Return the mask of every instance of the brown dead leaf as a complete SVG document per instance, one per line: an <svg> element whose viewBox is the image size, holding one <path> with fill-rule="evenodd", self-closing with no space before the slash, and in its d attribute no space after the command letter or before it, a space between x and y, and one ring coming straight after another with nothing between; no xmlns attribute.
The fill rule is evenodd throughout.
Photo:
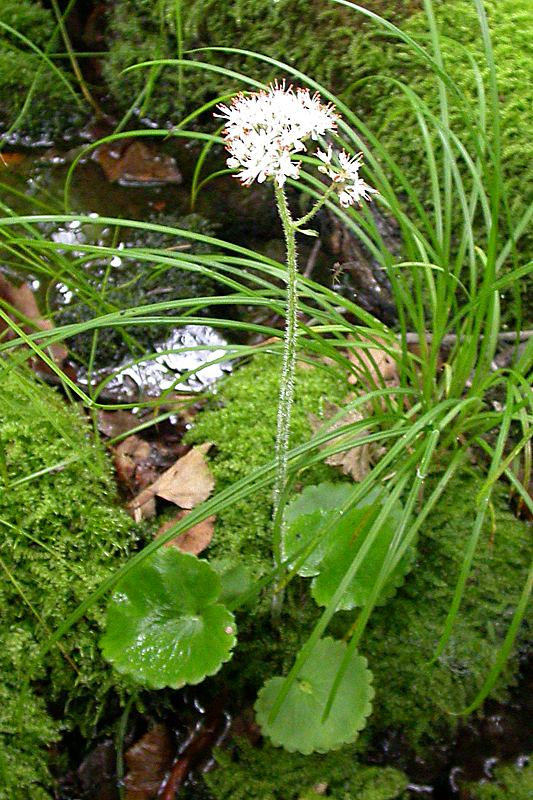
<svg viewBox="0 0 533 800"><path fill-rule="evenodd" d="M8 310L8 314L25 332L32 333L39 330L46 331L52 330L54 326L51 321L43 318L38 307L35 297L29 285L24 283L17 287L0 274L0 300L12 307L13 311ZM52 345L47 349L54 361L61 366L68 354L67 348L61 342ZM15 334L11 331L5 322L0 321L0 335L4 334L9 339L16 338Z"/></svg>
<svg viewBox="0 0 533 800"><path fill-rule="evenodd" d="M194 448L181 458L158 479L156 494L160 497L174 503L182 508L191 509L208 498L214 487L214 480L205 457L211 446L211 443L205 443Z"/></svg>
<svg viewBox="0 0 533 800"><path fill-rule="evenodd" d="M126 751L125 756L127 771L124 782L126 800L155 800L167 772L171 767L174 755L173 739L169 730L163 725L157 724Z"/></svg>
<svg viewBox="0 0 533 800"><path fill-rule="evenodd" d="M362 337L358 342L354 341L354 345L348 350L348 358L355 368L356 374L351 374L348 379L351 384L362 382L368 388L378 388L384 385L388 387L399 385L399 378L397 361L390 353L399 350L397 346L378 337L371 339ZM364 346L357 346L360 342Z"/></svg>
<svg viewBox="0 0 533 800"><path fill-rule="evenodd" d="M201 522L191 527L175 538L165 544L168 546L174 546L185 552L191 553L198 556L209 544L213 536L216 518L213 514ZM175 517L167 521L161 525L156 535L159 536L163 534L179 521L191 513L187 510L182 510L177 513Z"/></svg>
<svg viewBox="0 0 533 800"><path fill-rule="evenodd" d="M2 152L0 155L0 168L4 168L4 169L21 164L26 158L25 154L16 152Z"/></svg>
<svg viewBox="0 0 533 800"><path fill-rule="evenodd" d="M140 421L138 417L130 411L120 409L115 411L106 411L100 410L98 413L98 427L99 431L109 438L113 438L121 435L136 427Z"/></svg>
<svg viewBox="0 0 533 800"><path fill-rule="evenodd" d="M139 511L142 519L146 516L145 510L150 508L156 495L184 509L191 509L208 498L214 487L214 480L205 457L212 443L205 443L191 449L186 455L180 458L156 480L136 496L127 506L136 520L139 516Z"/></svg>
<svg viewBox="0 0 533 800"><path fill-rule="evenodd" d="M143 489L152 483L156 476L156 468L150 463L151 449L149 442L135 435L131 435L118 444L113 451L113 460L119 482L128 489Z"/></svg>
<svg viewBox="0 0 533 800"><path fill-rule="evenodd" d="M123 185L148 184L178 184L182 182L182 176L173 157L158 150L154 147L145 143L130 138L103 144L96 149L92 158L99 163L109 182L117 182Z"/></svg>
<svg viewBox="0 0 533 800"><path fill-rule="evenodd" d="M343 473L352 477L354 481L359 482L363 480L374 465L384 453L384 449L372 444L353 445L353 434L335 438L334 442L340 444L345 440L351 444L346 450L327 457L324 462L331 466L340 467ZM314 415L310 415L311 426L314 433L325 426L328 431L334 431L348 424L358 422L365 419L364 415L357 409L351 410L341 418L334 421L328 428L327 421L342 410L333 403L327 402L325 408L325 419L320 419ZM360 438L367 435L369 431L363 430L359 433Z"/></svg>

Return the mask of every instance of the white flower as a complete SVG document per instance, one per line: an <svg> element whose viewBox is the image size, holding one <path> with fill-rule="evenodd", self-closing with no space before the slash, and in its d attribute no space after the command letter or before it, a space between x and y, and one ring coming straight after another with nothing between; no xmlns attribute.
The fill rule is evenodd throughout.
<svg viewBox="0 0 533 800"><path fill-rule="evenodd" d="M272 177L280 188L288 177L298 178L300 163L291 161L291 155L306 150L305 142L310 138L314 140L335 129L337 116L329 105L322 104L317 93L311 96L308 90L287 88L283 84L271 86L268 90L246 95L238 94L229 106L222 105L218 107L221 112L218 116L226 119L226 126L223 132L229 156L227 163L230 168L241 168L237 176L244 185L249 185L255 180L262 182Z"/></svg>
<svg viewBox="0 0 533 800"><path fill-rule="evenodd" d="M272 178L281 188L288 178L298 179L300 169L300 162L292 160L292 156L307 150L306 143L309 139L316 140L335 130L338 117L334 112L332 106L323 104L318 94L311 95L308 89L287 87L283 84L275 84L267 90L245 95L241 93L235 97L229 106L219 105L220 114L215 115L227 120L223 133L229 155L227 163L230 168L239 170L237 176L245 186ZM363 154L350 157L344 150L335 154L330 143L325 152L318 147L315 154L321 162L318 169L332 181L342 206L347 207L370 197L375 191L358 176Z"/></svg>
<svg viewBox="0 0 533 800"><path fill-rule="evenodd" d="M332 162L333 156L332 147L329 146L327 152L317 150L316 156L323 162L317 169L326 174L337 186L339 194L339 201L344 208L356 203L360 203L361 199L370 199L370 194L377 192L365 182L359 175L359 171L362 161L362 152L350 158L345 151L339 152L337 157L339 164L337 168Z"/></svg>
<svg viewBox="0 0 533 800"><path fill-rule="evenodd" d="M333 180L335 179L338 173L334 166L332 164L332 146L329 144L327 152L322 151L318 149L316 154L323 164L318 167L319 171L327 175Z"/></svg>

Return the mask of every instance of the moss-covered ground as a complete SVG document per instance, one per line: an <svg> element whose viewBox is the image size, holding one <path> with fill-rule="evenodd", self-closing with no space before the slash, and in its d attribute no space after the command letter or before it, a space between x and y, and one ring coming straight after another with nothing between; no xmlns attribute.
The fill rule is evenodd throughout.
<svg viewBox="0 0 533 800"><path fill-rule="evenodd" d="M89 738L109 699L121 693L120 684L99 657L97 641L102 612L98 607L43 658L41 646L70 610L105 578L136 542L132 523L118 508L106 458L83 419L51 390L16 368L2 372L3 388L0 406L3 493L0 497L1 565L5 578L2 583L0 719L3 782L0 797L12 800L29 796L42 800L50 796L50 744L72 729ZM369 725L356 744L333 756L305 758L240 743L218 757L221 767L207 779L214 800L240 797L237 787L247 786L249 800L313 798L313 787L326 782L333 797L390 800L402 797L406 778L393 770L371 770L365 763L365 752L394 730L414 753L423 754L450 742L459 719L451 713L464 709L480 686L504 636L532 552L526 526L510 514L504 487L495 492L492 525L482 535L465 601L448 647L434 666L429 665L444 622L473 518L472 498L480 484L477 474L463 473L445 496L420 537L416 565L395 597L374 614L361 647L373 672L376 695ZM211 464L219 490L272 459L278 387L279 358L262 355L221 384L189 434L189 441L213 441ZM280 622L273 628L268 598L238 614L239 644L234 658L214 680L231 687L234 707L251 702L264 678L288 669L319 614L302 579L289 585ZM247 565L257 577L271 566L270 530L271 496L267 488L221 513L207 557ZM342 402L348 387L343 376L317 366L299 368L292 444L306 440L311 432L309 414L321 414L327 401ZM325 464L301 476L299 485L340 477ZM516 673L516 651L492 695L503 698ZM330 632L341 637L353 620L350 612L336 615ZM518 642L524 644L528 632L525 626Z"/></svg>
<svg viewBox="0 0 533 800"><path fill-rule="evenodd" d="M83 417L73 408L69 408L54 390L40 384L25 372L3 366L0 375L0 458L2 487L0 494L0 728L0 796L3 800L42 799L50 797L49 746L68 730L77 730L88 739L105 708L109 691L120 683L100 657L97 641L103 609L92 608L85 619L43 656L42 649L49 636L75 607L126 557L138 534L128 516L118 506L110 465Z"/></svg>
<svg viewBox="0 0 533 800"><path fill-rule="evenodd" d="M60 62L55 62L56 72L48 64L41 54L61 50L61 40L57 33L54 16L51 11L35 0L2 0L0 7L0 22L18 32L19 36L4 27L0 27L0 132L7 129L17 121L16 130L29 135L32 139L45 142L66 134L82 124L88 115L83 103L76 95L75 82ZM70 93L64 81L69 79L74 86L74 91Z"/></svg>
<svg viewBox="0 0 533 800"><path fill-rule="evenodd" d="M478 786L471 786L468 790L468 800L530 800L533 796L533 763L531 760L526 766L513 765L501 766L495 769L493 779Z"/></svg>

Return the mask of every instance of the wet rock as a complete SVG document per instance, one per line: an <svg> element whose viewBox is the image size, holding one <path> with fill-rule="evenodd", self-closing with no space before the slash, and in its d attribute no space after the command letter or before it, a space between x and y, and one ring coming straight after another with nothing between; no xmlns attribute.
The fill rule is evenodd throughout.
<svg viewBox="0 0 533 800"><path fill-rule="evenodd" d="M77 771L77 776L84 800L115 800L118 796L116 785L116 751L113 741L108 739L97 745L83 761Z"/></svg>

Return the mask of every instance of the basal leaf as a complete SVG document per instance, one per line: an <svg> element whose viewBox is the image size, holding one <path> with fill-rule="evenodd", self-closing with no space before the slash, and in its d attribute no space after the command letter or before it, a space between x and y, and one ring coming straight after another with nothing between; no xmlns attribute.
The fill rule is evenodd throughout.
<svg viewBox="0 0 533 800"><path fill-rule="evenodd" d="M282 538L282 556L290 561L306 545L316 539L316 545L297 572L303 577L313 577L312 594L318 605L328 605L339 584L363 544L387 497L386 493L377 487L368 492L356 505L345 512L341 511L353 492L353 485L346 483L323 483L316 486L310 486L288 504L284 517L284 528ZM402 508L398 502L391 510L354 578L342 598L338 608L348 610L365 604L381 570L401 518ZM382 604L393 595L411 567L414 557L414 550L410 550L388 578L377 603ZM320 531L326 532L320 537Z"/></svg>
<svg viewBox="0 0 533 800"><path fill-rule="evenodd" d="M288 559L305 545L311 542L318 532L328 524L334 517L339 515L339 510L348 499L353 490L353 486L347 483L325 483L307 487L288 504L284 513L284 522L282 540L282 558ZM330 535L318 541L312 552L297 572L303 577L312 577L318 574L318 567L325 554Z"/></svg>
<svg viewBox="0 0 533 800"><path fill-rule="evenodd" d="M218 600L221 588L220 578L207 562L173 548L161 548L129 574L120 582L108 605L106 630L101 640L103 655L120 672L128 674L140 683L154 689L169 687L178 688L186 684L198 684L205 677L216 673L224 662L229 660L236 638L234 617Z"/></svg>
<svg viewBox="0 0 533 800"><path fill-rule="evenodd" d="M353 654L339 687L329 714L326 720L322 720L332 685L346 652L346 644L326 637L318 642L289 691L274 721L269 721L271 712L285 678L278 677L268 680L260 691L255 706L257 720L264 735L268 736L274 745L282 746L289 751L306 754L331 751L354 741L371 711L371 702L374 695L371 672L367 668L367 660L357 653Z"/></svg>
<svg viewBox="0 0 533 800"><path fill-rule="evenodd" d="M319 605L328 606L345 574L369 535L372 526L381 510L381 503L364 509L356 508L341 517L329 542L328 549L320 565L320 573L312 582L312 596ZM356 574L348 586L338 605L336 610L348 610L365 605L374 587L390 548L401 517L402 510L399 505L394 507L375 537ZM415 550L411 548L388 577L378 599L378 605L382 605L394 594L413 564Z"/></svg>

